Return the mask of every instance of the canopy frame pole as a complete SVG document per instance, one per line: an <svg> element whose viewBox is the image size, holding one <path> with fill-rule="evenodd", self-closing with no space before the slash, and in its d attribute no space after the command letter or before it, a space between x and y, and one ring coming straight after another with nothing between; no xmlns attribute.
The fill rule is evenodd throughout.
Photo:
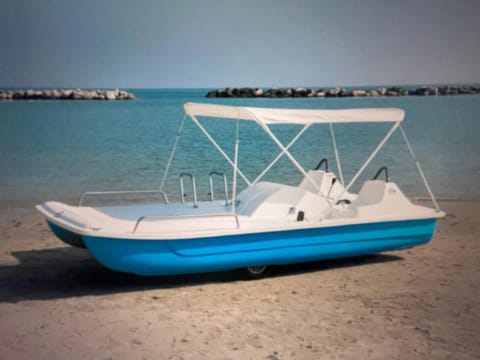
<svg viewBox="0 0 480 360"><path fill-rule="evenodd" d="M190 115L191 119L208 139L228 162L231 166L235 168L235 164L208 132L201 124L198 119L194 115ZM252 185L248 178L242 173L238 167L237 166L236 170L243 180L250 186Z"/></svg>
<svg viewBox="0 0 480 360"><path fill-rule="evenodd" d="M294 145L297 141L303 134L311 125L312 124L306 124L288 144L277 156L262 172L252 183L252 185L254 185L270 170L285 153L290 147Z"/></svg>
<svg viewBox="0 0 480 360"><path fill-rule="evenodd" d="M236 189L237 185L237 181L238 161L239 137L239 120L237 120L236 129L235 145L234 150L234 163L232 187L232 199L231 206L232 214L235 214Z"/></svg>
<svg viewBox="0 0 480 360"><path fill-rule="evenodd" d="M171 151L163 177L160 186L160 190L163 190L164 184L165 186L166 179L168 175L170 167L174 157L179 140L182 134L184 125L186 118L186 114L184 114L183 118L179 127L175 141Z"/></svg>
<svg viewBox="0 0 480 360"><path fill-rule="evenodd" d="M270 137L277 145L290 160L294 165L311 183L320 195L325 198L325 196L321 193L321 189L320 188L315 182L307 173L303 168L291 154L280 141L273 133L268 126L261 121L258 120L257 122L262 128Z"/></svg>
<svg viewBox="0 0 480 360"><path fill-rule="evenodd" d="M336 160L337 167L339 172L340 180L342 184L343 185L344 185L344 181L343 174L339 157L339 155L334 132L333 125L332 123L329 123L330 133L334 149L335 156Z"/></svg>
<svg viewBox="0 0 480 360"><path fill-rule="evenodd" d="M395 122L394 124L385 136L377 146L368 158L357 172L353 177L348 184L344 189L339 196L336 197L334 201L336 202L345 192L347 192L357 179L363 172L365 169L370 163L394 132L400 125L400 122Z"/></svg>
<svg viewBox="0 0 480 360"><path fill-rule="evenodd" d="M411 156L415 163L418 171L422 179L426 189L434 205L437 212L441 211L440 208L432 191L424 174L419 161L416 157L412 147L408 139L406 134L401 125L399 127L403 138L411 155Z"/></svg>

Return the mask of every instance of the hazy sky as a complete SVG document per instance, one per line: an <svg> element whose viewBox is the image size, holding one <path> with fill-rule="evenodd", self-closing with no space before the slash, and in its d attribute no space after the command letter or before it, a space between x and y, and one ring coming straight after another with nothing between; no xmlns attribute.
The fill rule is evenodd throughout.
<svg viewBox="0 0 480 360"><path fill-rule="evenodd" d="M360 85L480 82L480 0L334 0L330 1L316 0L190 0L108 0L0 0L0 86L105 87L206 87L245 86L301 86Z"/></svg>

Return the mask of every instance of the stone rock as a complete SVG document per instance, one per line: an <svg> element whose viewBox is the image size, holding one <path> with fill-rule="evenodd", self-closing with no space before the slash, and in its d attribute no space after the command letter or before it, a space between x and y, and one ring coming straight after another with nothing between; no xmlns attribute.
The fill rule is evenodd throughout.
<svg viewBox="0 0 480 360"><path fill-rule="evenodd" d="M82 91L79 89L73 91L70 97L75 100L79 100L83 99L83 91Z"/></svg>
<svg viewBox="0 0 480 360"><path fill-rule="evenodd" d="M348 90L344 88L342 88L339 94L339 96L344 97L351 97L352 95L352 91Z"/></svg>
<svg viewBox="0 0 480 360"><path fill-rule="evenodd" d="M116 93L116 91L112 91L110 90L105 92L105 96L106 100L116 100L117 91Z"/></svg>
<svg viewBox="0 0 480 360"><path fill-rule="evenodd" d="M367 96L365 95L368 93L364 90L357 89L352 91L352 96L357 97Z"/></svg>
<svg viewBox="0 0 480 360"><path fill-rule="evenodd" d="M327 90L326 95L328 97L334 97L339 96L340 93L342 89L337 87L338 88L332 88Z"/></svg>
<svg viewBox="0 0 480 360"><path fill-rule="evenodd" d="M463 95L470 95L475 94L475 92L472 87L463 87L459 88L459 93Z"/></svg>
<svg viewBox="0 0 480 360"><path fill-rule="evenodd" d="M22 90L18 90L14 91L12 98L15 99L23 99L25 96L25 92Z"/></svg>
<svg viewBox="0 0 480 360"><path fill-rule="evenodd" d="M42 93L41 98L44 99L51 99L52 97L52 91L50 90L43 90Z"/></svg>
<svg viewBox="0 0 480 360"><path fill-rule="evenodd" d="M305 88L304 88L298 87L300 88L295 88L293 92L293 96L296 97L302 97L306 96L307 92Z"/></svg>
<svg viewBox="0 0 480 360"><path fill-rule="evenodd" d="M68 90L62 90L60 91L61 95L61 98L64 99L69 99L72 95L73 92L74 91L66 89Z"/></svg>
<svg viewBox="0 0 480 360"><path fill-rule="evenodd" d="M287 93L287 89L285 88L278 88L280 89L276 89L276 96L279 97L288 97Z"/></svg>
<svg viewBox="0 0 480 360"><path fill-rule="evenodd" d="M386 88L380 88L376 90L369 90L359 89L349 90L337 87L325 90L309 88L272 88L265 90L258 88L234 88L228 87L224 90L219 89L207 92L206 97L304 97L335 97L390 96L399 96L418 95L422 96L429 95L452 95L463 94L467 95L480 94L480 88L476 88L471 86L467 87L444 86L439 88L423 86L413 90L410 90L396 86ZM115 100L135 99L135 95L116 89ZM106 92L97 92L92 99L108 99ZM39 94L35 90L33 98L40 98L46 96ZM20 93L12 92L12 96L22 98ZM87 98L92 98L87 91L82 94ZM61 90L61 98L69 97ZM58 98L58 95L52 94L52 98ZM80 89L75 90L80 94ZM5 98L8 95L1 95ZM78 93L75 97L79 97Z"/></svg>

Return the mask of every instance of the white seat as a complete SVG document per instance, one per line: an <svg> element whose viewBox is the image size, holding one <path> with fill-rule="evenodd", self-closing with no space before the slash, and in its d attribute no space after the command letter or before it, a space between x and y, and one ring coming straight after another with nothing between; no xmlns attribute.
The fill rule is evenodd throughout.
<svg viewBox="0 0 480 360"><path fill-rule="evenodd" d="M384 196L386 183L382 180L367 180L363 185L361 189L355 202L355 206L360 206L373 205L381 202Z"/></svg>
<svg viewBox="0 0 480 360"><path fill-rule="evenodd" d="M334 178L334 174L330 172L326 172L322 170L309 170L307 173L314 182L318 187L321 193L326 197L331 189L332 185L332 181ZM319 192L308 178L304 177L301 182L298 186L298 188L306 190L316 194Z"/></svg>

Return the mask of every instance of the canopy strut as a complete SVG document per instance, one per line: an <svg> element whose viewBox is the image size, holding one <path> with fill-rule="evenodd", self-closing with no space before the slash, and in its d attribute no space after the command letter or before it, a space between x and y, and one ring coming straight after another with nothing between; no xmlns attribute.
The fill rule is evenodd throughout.
<svg viewBox="0 0 480 360"><path fill-rule="evenodd" d="M402 134L404 140L414 161L428 193L437 211L441 211L439 206L429 185L418 160L416 157L412 147L406 135L406 134L401 125L399 126Z"/></svg>
<svg viewBox="0 0 480 360"><path fill-rule="evenodd" d="M349 190L349 189L373 159L398 127L399 127L400 123L396 122L391 128L386 135L371 154L361 167L353 177L348 184L340 194L340 195L335 198L334 202L336 203L338 199L340 199L343 194Z"/></svg>
<svg viewBox="0 0 480 360"><path fill-rule="evenodd" d="M321 191L320 187L316 183L307 173L303 168L291 154L280 141L273 133L267 125L259 121L260 122L257 122L277 145L282 151L290 160L299 171L307 178L317 191L322 197L326 197L321 193Z"/></svg>
<svg viewBox="0 0 480 360"><path fill-rule="evenodd" d="M341 167L338 150L336 143L336 141L332 123L329 123L330 131L331 136L335 154L337 166L339 173L341 184L344 185L343 173Z"/></svg>
<svg viewBox="0 0 480 360"><path fill-rule="evenodd" d="M285 148L285 150L282 150L272 162L263 170L261 174L257 176L257 177L253 182L252 184L256 184L274 165L285 153L300 137L311 125L312 124L306 124L300 131L288 144Z"/></svg>
<svg viewBox="0 0 480 360"><path fill-rule="evenodd" d="M220 153L229 163L232 167L236 167L234 163L213 138L201 124L198 120L194 115L190 115L191 118L194 122L199 128L202 132L210 141ZM252 184L244 174L237 167L237 172L246 183L250 186L252 185Z"/></svg>
<svg viewBox="0 0 480 360"><path fill-rule="evenodd" d="M160 187L160 190L163 190L164 185L169 171L169 169L173 160L179 140L181 136L186 117L186 113L184 116L182 120L179 128L177 132L177 135L175 140L174 145L170 154L168 162L162 179Z"/></svg>
<svg viewBox="0 0 480 360"><path fill-rule="evenodd" d="M232 207L231 205L232 214L236 214L235 213L236 189L237 185L238 159L239 137L239 120L237 120L236 129L235 147L234 150L234 166L232 190Z"/></svg>

